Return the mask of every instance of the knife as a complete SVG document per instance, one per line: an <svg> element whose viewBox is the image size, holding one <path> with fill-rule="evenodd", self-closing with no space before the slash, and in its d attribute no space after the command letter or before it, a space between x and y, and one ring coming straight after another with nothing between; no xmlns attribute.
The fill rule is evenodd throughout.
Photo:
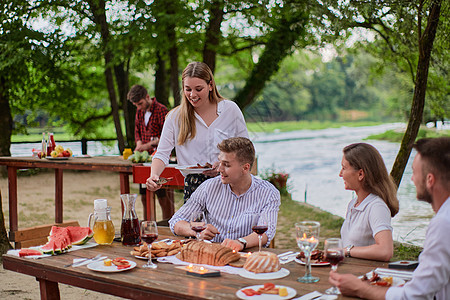
<svg viewBox="0 0 450 300"><path fill-rule="evenodd" d="M278 255L279 258L289 255L293 253L293 251L289 251Z"/></svg>

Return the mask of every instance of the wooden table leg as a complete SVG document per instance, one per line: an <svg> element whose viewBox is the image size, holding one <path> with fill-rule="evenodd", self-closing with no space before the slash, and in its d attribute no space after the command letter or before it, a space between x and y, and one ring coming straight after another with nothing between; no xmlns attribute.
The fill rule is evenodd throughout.
<svg viewBox="0 0 450 300"><path fill-rule="evenodd" d="M40 295L42 300L60 300L60 294L58 284L57 282L48 281L44 279L40 278L36 278L36 279L39 283L40 289Z"/></svg>
<svg viewBox="0 0 450 300"><path fill-rule="evenodd" d="M63 170L61 169L55 169L55 222L58 223L62 223L63 221Z"/></svg>
<svg viewBox="0 0 450 300"><path fill-rule="evenodd" d="M155 193L147 189L146 192L146 213L145 211L146 216L146 220L156 221L156 217L155 198Z"/></svg>
<svg viewBox="0 0 450 300"><path fill-rule="evenodd" d="M14 232L18 230L18 220L17 197L17 168L15 167L8 166L7 169L8 175L9 203L9 214L10 232Z"/></svg>
<svg viewBox="0 0 450 300"><path fill-rule="evenodd" d="M129 194L130 192L129 177L129 173L121 172L120 173L120 193L123 194Z"/></svg>

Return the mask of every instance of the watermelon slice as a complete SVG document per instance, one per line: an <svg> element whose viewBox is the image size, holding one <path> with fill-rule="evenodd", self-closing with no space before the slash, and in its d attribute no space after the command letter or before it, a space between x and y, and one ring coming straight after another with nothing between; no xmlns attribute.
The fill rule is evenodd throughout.
<svg viewBox="0 0 450 300"><path fill-rule="evenodd" d="M74 245L82 245L86 243L92 238L94 233L93 232L89 227L81 227L69 226L67 228L70 233L71 240L71 244Z"/></svg>
<svg viewBox="0 0 450 300"><path fill-rule="evenodd" d="M80 245L84 244L93 237L93 231L88 227L78 227L72 226L64 227L52 226L51 230L48 237L48 243L42 246L41 247L42 252L46 254L60 254L66 252L74 245Z"/></svg>
<svg viewBox="0 0 450 300"><path fill-rule="evenodd" d="M19 251L19 257L29 256L36 255L42 255L42 252L38 250L34 249L26 248L24 248Z"/></svg>

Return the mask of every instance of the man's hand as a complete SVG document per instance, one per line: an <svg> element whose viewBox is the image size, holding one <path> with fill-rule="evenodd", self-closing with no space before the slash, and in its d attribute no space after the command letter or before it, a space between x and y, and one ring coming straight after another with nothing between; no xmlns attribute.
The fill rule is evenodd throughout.
<svg viewBox="0 0 450 300"><path fill-rule="evenodd" d="M222 242L222 245L228 247L237 252L242 251L244 247L244 245L240 242L236 240L226 239Z"/></svg>
<svg viewBox="0 0 450 300"><path fill-rule="evenodd" d="M340 290L343 295L350 296L367 299L385 299L385 295L388 288L386 287L372 286L351 274L340 274L334 271L330 271L329 282L334 285Z"/></svg>
<svg viewBox="0 0 450 300"><path fill-rule="evenodd" d="M159 176L154 175L150 177L149 177L146 182L146 186L148 190L153 191L153 192L161 188L162 186L161 184L157 184L156 181L159 180Z"/></svg>
<svg viewBox="0 0 450 300"><path fill-rule="evenodd" d="M214 238L217 234L220 234L218 230L212 225L208 223L206 229L201 232L201 238L205 239L206 240L210 240Z"/></svg>

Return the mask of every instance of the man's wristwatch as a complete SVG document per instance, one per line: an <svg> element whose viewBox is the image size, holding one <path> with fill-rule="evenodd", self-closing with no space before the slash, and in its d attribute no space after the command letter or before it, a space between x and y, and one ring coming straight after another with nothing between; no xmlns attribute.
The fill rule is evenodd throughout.
<svg viewBox="0 0 450 300"><path fill-rule="evenodd" d="M237 240L241 243L242 243L244 247L243 247L242 251L243 250L245 249L247 245L247 241L243 238L238 238Z"/></svg>
<svg viewBox="0 0 450 300"><path fill-rule="evenodd" d="M350 252L350 250L355 246L353 245L348 245L345 249L345 256L347 257L351 257Z"/></svg>

